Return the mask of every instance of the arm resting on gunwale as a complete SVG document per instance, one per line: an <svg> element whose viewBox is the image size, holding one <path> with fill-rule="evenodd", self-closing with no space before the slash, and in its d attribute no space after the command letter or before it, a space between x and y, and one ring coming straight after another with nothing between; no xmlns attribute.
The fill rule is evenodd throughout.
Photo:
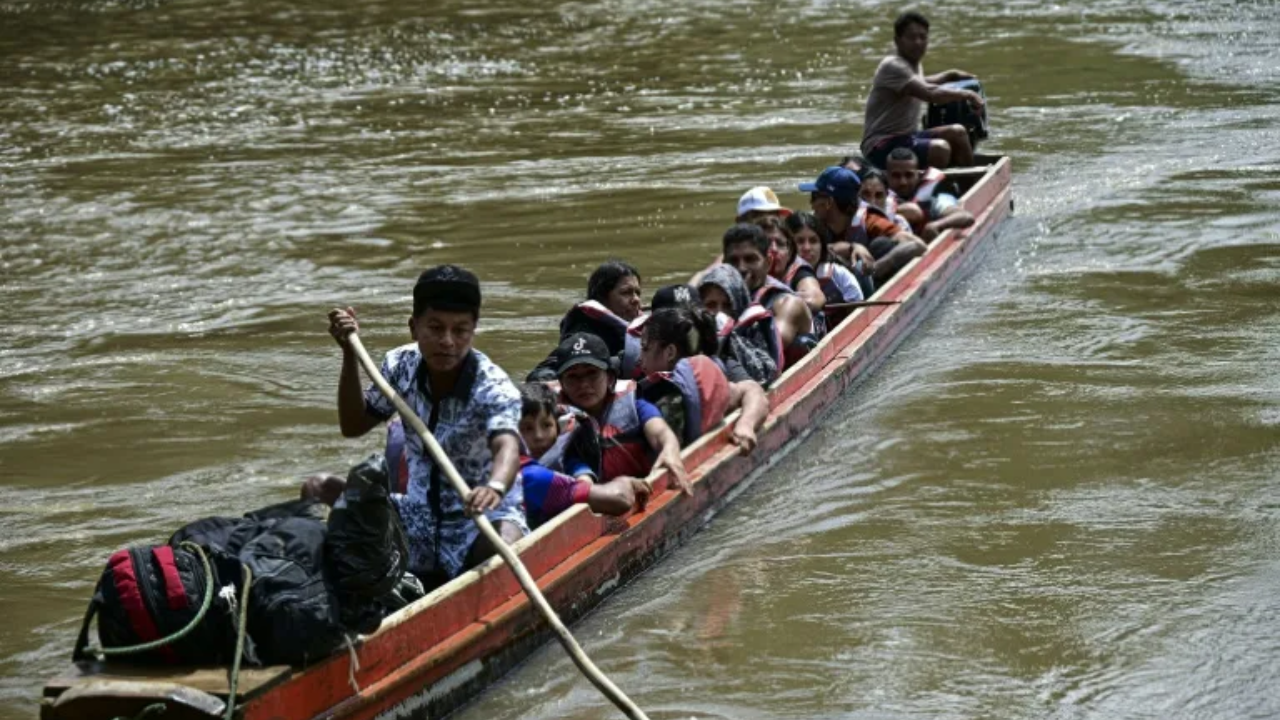
<svg viewBox="0 0 1280 720"><path fill-rule="evenodd" d="M755 447L757 440L755 433L764 423L769 411L769 402L763 387L755 381L743 381L730 384L730 410L741 409L741 414L731 430L730 436L731 442L738 446L743 454L749 454Z"/></svg>
<svg viewBox="0 0 1280 720"><path fill-rule="evenodd" d="M679 440L664 419L659 416L650 419L644 423L643 430L647 441L657 455L653 468L654 474L666 468L671 474L674 486L687 494L692 493L688 481L687 472L680 454L681 450Z"/></svg>
<svg viewBox="0 0 1280 720"><path fill-rule="evenodd" d="M942 216L926 225L920 239L930 242L947 230L968 228L975 224L975 219L972 214L958 205L953 205L943 212Z"/></svg>

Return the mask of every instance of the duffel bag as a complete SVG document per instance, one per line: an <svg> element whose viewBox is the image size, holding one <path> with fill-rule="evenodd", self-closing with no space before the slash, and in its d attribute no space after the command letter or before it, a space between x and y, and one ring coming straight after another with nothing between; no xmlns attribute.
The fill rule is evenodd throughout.
<svg viewBox="0 0 1280 720"><path fill-rule="evenodd" d="M324 550L326 527L318 519L292 517L275 521L239 549L238 559L252 571L252 582L249 596L248 629L262 663L302 665L327 657L346 643L347 630L342 623L337 599L324 574Z"/></svg>
<svg viewBox="0 0 1280 720"><path fill-rule="evenodd" d="M237 597L241 597L245 568L251 578L247 615L246 660L269 665L281 664L304 665L327 656L345 644L347 631L341 620L338 601L324 573L326 526L322 519L328 508L313 501L290 501L252 512L241 518L206 518L183 527L172 536L170 543L193 542L207 549L216 567L233 566Z"/></svg>

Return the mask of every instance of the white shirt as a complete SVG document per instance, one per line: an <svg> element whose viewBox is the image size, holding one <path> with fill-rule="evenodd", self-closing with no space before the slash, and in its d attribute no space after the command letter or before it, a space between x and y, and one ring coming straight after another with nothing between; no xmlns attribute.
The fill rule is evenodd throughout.
<svg viewBox="0 0 1280 720"><path fill-rule="evenodd" d="M850 269L838 263L831 263L831 280L842 295L842 302L859 302L865 299L863 293L855 275Z"/></svg>

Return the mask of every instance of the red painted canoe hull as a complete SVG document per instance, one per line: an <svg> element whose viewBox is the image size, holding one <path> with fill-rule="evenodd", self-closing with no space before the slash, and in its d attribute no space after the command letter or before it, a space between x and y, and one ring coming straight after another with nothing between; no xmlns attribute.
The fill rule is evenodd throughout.
<svg viewBox="0 0 1280 720"><path fill-rule="evenodd" d="M893 351L959 278L962 270L1012 209L1010 160L998 157L960 200L978 219L970 229L943 235L878 293L875 299L899 302L854 310L812 353L785 374L770 391L771 411L754 452L744 458L726 440L724 431L704 437L684 452L695 490L692 498L665 490L664 478L645 512L624 518L597 517L579 505L516 545L547 598L568 623L577 618L697 531L726 497L787 444L811 431L814 419ZM437 718L475 696L549 638L549 632L499 559L459 578L387 620L376 634L361 639L357 646L359 669L354 671L349 655L337 655L304 669L268 668L245 672L240 685L238 714L247 720L374 717ZM86 662L46 685L41 715L47 719L112 717L166 698L172 709L165 717L209 718L211 704L174 698L176 687L209 701L226 699L225 671L136 671Z"/></svg>

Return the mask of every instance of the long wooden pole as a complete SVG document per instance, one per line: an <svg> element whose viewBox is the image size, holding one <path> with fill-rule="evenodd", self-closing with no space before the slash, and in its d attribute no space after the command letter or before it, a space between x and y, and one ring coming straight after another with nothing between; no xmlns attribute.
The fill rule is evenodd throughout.
<svg viewBox="0 0 1280 720"><path fill-rule="evenodd" d="M619 688L600 671L585 653L544 597L518 556L505 542L484 513L472 516L482 532L513 572L524 591L552 628L574 663L605 696L632 720L649 720L643 711ZM356 333L348 335L348 342L366 372L377 387L394 405L405 423L412 426L421 437L433 461L444 473L459 497L466 499L470 489L421 419L389 384L367 352Z"/></svg>
<svg viewBox="0 0 1280 720"><path fill-rule="evenodd" d="M865 307L888 306L901 304L902 300L866 300L840 303L830 303L824 306L824 309L833 310L852 310Z"/></svg>

